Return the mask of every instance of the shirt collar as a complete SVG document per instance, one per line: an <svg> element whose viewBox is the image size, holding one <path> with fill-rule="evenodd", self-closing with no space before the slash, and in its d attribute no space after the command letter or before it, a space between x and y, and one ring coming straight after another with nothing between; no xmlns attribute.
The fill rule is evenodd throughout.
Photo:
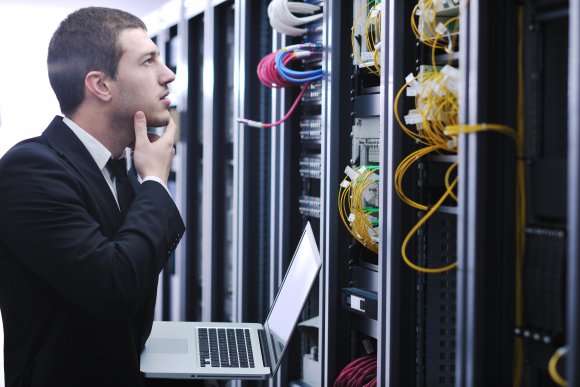
<svg viewBox="0 0 580 387"><path fill-rule="evenodd" d="M110 151L102 144L95 138L67 117L64 117L63 121L75 134L83 144L89 152L95 161L97 165L101 171L106 167L106 164L112 155Z"/></svg>

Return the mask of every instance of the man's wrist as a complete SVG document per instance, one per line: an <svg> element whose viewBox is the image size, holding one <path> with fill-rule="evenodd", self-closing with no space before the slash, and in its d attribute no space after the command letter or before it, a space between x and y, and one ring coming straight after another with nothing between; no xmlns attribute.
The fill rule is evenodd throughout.
<svg viewBox="0 0 580 387"><path fill-rule="evenodd" d="M148 181L153 181L157 182L163 186L168 193L170 193L166 183L156 176L150 175L151 176L147 176L142 180L143 182Z"/></svg>

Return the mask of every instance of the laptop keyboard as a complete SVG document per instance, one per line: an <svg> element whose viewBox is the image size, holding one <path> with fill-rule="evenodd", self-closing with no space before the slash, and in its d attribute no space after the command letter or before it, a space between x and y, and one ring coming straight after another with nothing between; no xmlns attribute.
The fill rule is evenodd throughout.
<svg viewBox="0 0 580 387"><path fill-rule="evenodd" d="M251 368L255 367L250 338L250 334L249 329L237 328L197 328L199 346L200 366L222 367Z"/></svg>

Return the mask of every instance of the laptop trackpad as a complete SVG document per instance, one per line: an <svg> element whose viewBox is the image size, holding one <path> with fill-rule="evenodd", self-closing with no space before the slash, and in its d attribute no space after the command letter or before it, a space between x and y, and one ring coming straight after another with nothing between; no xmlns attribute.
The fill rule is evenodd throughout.
<svg viewBox="0 0 580 387"><path fill-rule="evenodd" d="M147 351L150 353L175 353L182 354L188 352L188 347L186 339L160 338L149 338L147 345Z"/></svg>

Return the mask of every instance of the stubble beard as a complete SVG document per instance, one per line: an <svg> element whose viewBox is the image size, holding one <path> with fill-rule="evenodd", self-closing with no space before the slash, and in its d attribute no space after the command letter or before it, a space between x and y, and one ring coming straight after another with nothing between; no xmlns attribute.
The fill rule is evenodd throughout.
<svg viewBox="0 0 580 387"><path fill-rule="evenodd" d="M150 117L146 111L145 114L147 121L147 126L150 127L164 127L168 125L170 119L170 115L168 110L165 110L165 117Z"/></svg>

